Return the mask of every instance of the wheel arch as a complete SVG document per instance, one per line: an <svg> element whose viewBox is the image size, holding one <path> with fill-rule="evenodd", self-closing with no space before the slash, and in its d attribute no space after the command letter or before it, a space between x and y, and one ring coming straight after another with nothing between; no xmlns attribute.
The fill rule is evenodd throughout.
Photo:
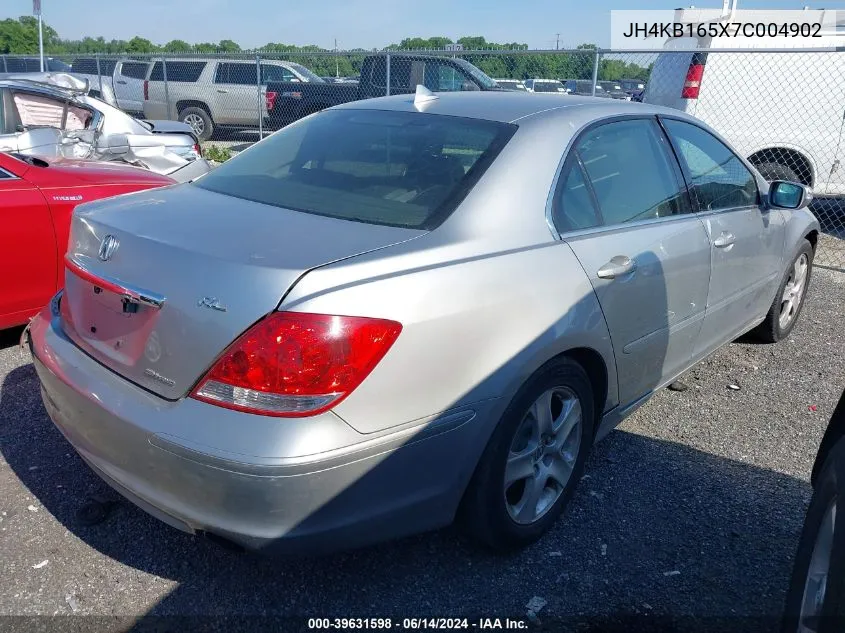
<svg viewBox="0 0 845 633"><path fill-rule="evenodd" d="M196 107L204 110L213 121L214 121L210 108L203 101L192 99L184 99L177 101L176 106L177 114L181 114L182 111L190 107Z"/></svg>
<svg viewBox="0 0 845 633"><path fill-rule="evenodd" d="M755 166L766 163L777 163L788 167L794 171L803 184L813 187L817 181L817 169L815 162L807 152L801 148L788 144L777 144L758 148L748 156L748 161Z"/></svg>
<svg viewBox="0 0 845 633"><path fill-rule="evenodd" d="M826 458L837 444L841 440L845 437L845 392L844 390L834 411L820 445L811 473L811 482L815 486Z"/></svg>

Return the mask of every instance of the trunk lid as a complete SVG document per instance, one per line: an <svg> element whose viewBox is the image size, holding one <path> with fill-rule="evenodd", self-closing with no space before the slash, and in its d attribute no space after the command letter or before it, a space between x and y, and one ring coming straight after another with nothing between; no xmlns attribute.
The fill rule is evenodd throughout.
<svg viewBox="0 0 845 633"><path fill-rule="evenodd" d="M65 291L61 303L64 331L77 345L102 364L131 381L168 399L184 396L218 356L242 332L277 306L286 291L310 269L420 236L422 231L373 225L323 217L234 198L186 184L78 206L73 219L66 262ZM100 246L113 239L118 243L108 258Z"/></svg>

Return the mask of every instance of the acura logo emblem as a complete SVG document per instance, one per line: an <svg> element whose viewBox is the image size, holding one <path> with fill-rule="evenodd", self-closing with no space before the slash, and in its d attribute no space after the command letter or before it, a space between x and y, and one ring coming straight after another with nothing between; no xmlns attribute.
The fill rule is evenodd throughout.
<svg viewBox="0 0 845 633"><path fill-rule="evenodd" d="M101 261L108 261L119 247L119 240L112 235L109 234L104 237L99 247L98 256Z"/></svg>

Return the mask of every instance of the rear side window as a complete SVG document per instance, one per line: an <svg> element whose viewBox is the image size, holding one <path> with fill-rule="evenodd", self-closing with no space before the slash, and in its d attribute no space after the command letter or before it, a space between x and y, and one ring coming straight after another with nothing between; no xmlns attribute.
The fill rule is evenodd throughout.
<svg viewBox="0 0 845 633"><path fill-rule="evenodd" d="M216 68L214 82L220 84L257 85L257 71L255 63L236 63L220 62Z"/></svg>
<svg viewBox="0 0 845 633"><path fill-rule="evenodd" d="M194 186L243 199L320 215L374 224L424 229L434 228L456 207L495 158L516 130L514 125L480 120L418 113L359 110L323 111L283 129L248 151L228 161L196 182Z"/></svg>
<svg viewBox="0 0 845 633"><path fill-rule="evenodd" d="M120 75L130 78L139 79L145 79L149 64L141 62L124 62L121 67Z"/></svg>
<svg viewBox="0 0 845 633"><path fill-rule="evenodd" d="M676 170L670 161L666 145L656 121L648 118L608 123L589 130L581 137L575 147L589 180L605 225L615 225L633 221L671 216L689 211L686 195L681 188Z"/></svg>
<svg viewBox="0 0 845 633"><path fill-rule="evenodd" d="M711 134L697 126L676 120L664 119L663 123L675 145L689 181L691 193L700 210L716 210L757 205L759 201L757 184L753 174L727 146Z"/></svg>
<svg viewBox="0 0 845 633"><path fill-rule="evenodd" d="M560 233L590 228L600 225L600 221L593 202L592 197L583 174L583 169L577 157L573 152L568 158L563 169L554 201L554 224Z"/></svg>
<svg viewBox="0 0 845 633"><path fill-rule="evenodd" d="M273 81L290 82L298 79L291 70L283 66L261 63L262 83L267 83ZM252 83L256 83L254 77Z"/></svg>
<svg viewBox="0 0 845 633"><path fill-rule="evenodd" d="M204 69L207 62L201 61L167 61L167 77L168 81L190 82L196 82ZM150 77L150 81L164 81L164 70L162 62L155 62Z"/></svg>
<svg viewBox="0 0 845 633"><path fill-rule="evenodd" d="M6 71L11 73L12 72L27 72L26 64L24 58L16 58L10 56L6 58Z"/></svg>

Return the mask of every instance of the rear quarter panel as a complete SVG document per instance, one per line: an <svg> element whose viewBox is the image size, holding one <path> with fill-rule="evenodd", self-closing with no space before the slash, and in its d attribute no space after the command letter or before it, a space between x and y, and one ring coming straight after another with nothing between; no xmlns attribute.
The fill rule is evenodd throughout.
<svg viewBox="0 0 845 633"><path fill-rule="evenodd" d="M333 314L370 316L397 320L404 327L395 344L369 377L333 411L361 433L372 433L439 413L485 401L500 399L494 411L501 412L522 383L542 364L567 349L587 347L600 353L608 370L609 394L606 409L616 404L615 372L611 345L605 322L587 277L568 245L558 241L506 251L492 251L484 240L439 244L435 232L390 249L309 272L282 302L281 309Z"/></svg>

